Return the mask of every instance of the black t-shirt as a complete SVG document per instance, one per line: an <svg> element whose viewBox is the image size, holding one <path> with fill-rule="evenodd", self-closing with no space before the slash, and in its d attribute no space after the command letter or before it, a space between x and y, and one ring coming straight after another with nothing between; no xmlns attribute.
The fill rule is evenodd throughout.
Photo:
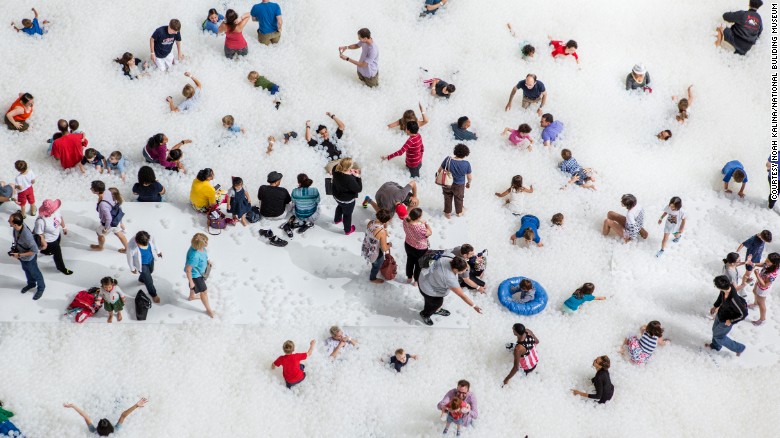
<svg viewBox="0 0 780 438"><path fill-rule="evenodd" d="M172 34L168 33L168 25L159 27L155 30L151 37L154 41L154 48L155 56L159 58L166 58L171 52L175 41L181 41L181 33L179 32Z"/></svg>
<svg viewBox="0 0 780 438"><path fill-rule="evenodd" d="M160 193L163 191L163 186L159 182L155 181L155 182L147 186L145 186L139 183L135 183L132 188L132 192L138 194L137 202L162 202L162 197Z"/></svg>
<svg viewBox="0 0 780 438"><path fill-rule="evenodd" d="M329 138L323 141L320 146L326 151L330 160L335 160L341 158L341 151ZM308 143L310 147L317 147L318 143L316 139L312 138ZM343 136L343 130L337 128L335 135L336 138L339 139Z"/></svg>
<svg viewBox="0 0 780 438"><path fill-rule="evenodd" d="M392 356L390 359L390 363L393 365L397 372L400 372L403 366L404 366L408 363L411 356L410 354L406 354L406 362L402 362L398 361L396 357Z"/></svg>
<svg viewBox="0 0 780 438"><path fill-rule="evenodd" d="M91 164L95 165L96 166L103 166L104 164L105 157L99 152L97 152L97 154L93 160L91 162L85 157L82 158L81 163L82 165Z"/></svg>
<svg viewBox="0 0 780 438"><path fill-rule="evenodd" d="M446 82L442 80L440 80L435 86L435 91L436 95L441 97L450 98L450 94L444 94L443 91L446 86L450 85Z"/></svg>
<svg viewBox="0 0 780 438"><path fill-rule="evenodd" d="M260 204L260 214L264 217L278 217L285 213L286 205L291 202L291 197L286 188L276 186L264 185L259 188L257 197Z"/></svg>

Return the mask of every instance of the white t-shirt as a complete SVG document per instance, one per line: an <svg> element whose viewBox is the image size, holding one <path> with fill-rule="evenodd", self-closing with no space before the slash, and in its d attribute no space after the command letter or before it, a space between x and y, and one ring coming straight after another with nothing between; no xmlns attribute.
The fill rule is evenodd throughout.
<svg viewBox="0 0 780 438"><path fill-rule="evenodd" d="M682 220L686 218L685 210L681 208L682 209L676 211L672 210L668 205L662 212L667 214L666 221L670 223L675 225L680 224Z"/></svg>
<svg viewBox="0 0 780 438"><path fill-rule="evenodd" d="M101 287L99 293L99 299L100 299L109 303L116 303L120 298L124 298L126 296L123 292L119 287L115 285L111 291L108 291Z"/></svg>
<svg viewBox="0 0 780 438"><path fill-rule="evenodd" d="M20 187L17 190L20 192L25 190L32 186L32 182L36 177L33 171L28 169L25 174L19 174L15 179L15 184Z"/></svg>
<svg viewBox="0 0 780 438"><path fill-rule="evenodd" d="M325 347L328 355L331 355L338 346L341 341L337 340L332 337L328 337L324 342ZM344 346L343 346L341 351L352 348L352 344L346 341ZM346 331L342 331L343 336L346 338L351 338Z"/></svg>
<svg viewBox="0 0 780 438"><path fill-rule="evenodd" d="M62 229L61 225L62 219L59 210L58 210L48 217L37 217L34 224L33 234L38 235L43 234L44 240L48 243L56 241L59 237Z"/></svg>
<svg viewBox="0 0 780 438"><path fill-rule="evenodd" d="M511 188L509 193L508 198L510 202L505 205L512 213L520 214L524 212L524 197L523 192Z"/></svg>

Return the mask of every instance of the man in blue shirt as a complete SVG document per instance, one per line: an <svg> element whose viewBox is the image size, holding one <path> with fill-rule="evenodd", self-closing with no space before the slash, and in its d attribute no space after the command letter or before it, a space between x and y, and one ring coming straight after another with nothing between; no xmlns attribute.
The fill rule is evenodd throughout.
<svg viewBox="0 0 780 438"><path fill-rule="evenodd" d="M520 81L516 86L512 88L508 103L505 108L505 111L509 111L512 106L512 101L518 89L523 91L522 107L526 109L533 103L540 103L537 113L540 117L543 113L542 109L546 103L547 95L546 89L543 83L537 80L536 74L528 74L525 81Z"/></svg>
<svg viewBox="0 0 780 438"><path fill-rule="evenodd" d="M729 184L732 178L738 183L741 183L741 187L738 193L739 198L744 198L744 190L748 180L748 176L741 162L734 160L727 163L722 169L724 187L725 193L733 193L729 188Z"/></svg>
<svg viewBox="0 0 780 438"><path fill-rule="evenodd" d="M259 22L258 35L258 41L263 45L277 44L280 39L282 28L282 16L281 9L279 5L268 0L262 0L262 2L253 6L250 12L253 21Z"/></svg>
<svg viewBox="0 0 780 438"><path fill-rule="evenodd" d="M181 49L181 22L177 19L171 19L168 26L162 26L156 29L150 38L150 43L151 59L161 71L166 71L172 67L174 63L174 59L172 53L174 43L177 47L178 61L184 60L184 55Z"/></svg>
<svg viewBox="0 0 780 438"><path fill-rule="evenodd" d="M562 122L554 120L553 116L548 113L542 115L540 124L543 129L542 134L542 139L545 147L547 147L557 140L558 136L562 133L564 127Z"/></svg>

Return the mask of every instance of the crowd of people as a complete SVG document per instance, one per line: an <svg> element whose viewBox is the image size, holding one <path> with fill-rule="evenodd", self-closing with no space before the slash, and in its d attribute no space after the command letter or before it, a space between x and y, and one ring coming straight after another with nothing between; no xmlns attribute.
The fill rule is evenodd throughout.
<svg viewBox="0 0 780 438"><path fill-rule="evenodd" d="M398 150L379 157L380 162L403 155L411 179L405 186L390 180L379 187L374 195L365 195L361 169L340 142L348 127L335 113L326 112L331 127L306 120L303 141L319 155L329 172L324 191L335 203L333 223L342 226L344 235L364 231L361 253L369 265L368 281L377 285L393 278L384 269L392 259L388 225L397 217L403 228L406 282L421 294L419 317L426 326L451 314L444 306L446 296L453 293L480 315L483 311L470 291L484 294L488 287L484 278L486 251L478 252L468 242L451 249L432 249L429 240L434 230L426 218L435 214L435 208L420 206L417 181L434 176L443 198L442 215L447 219L466 215L465 196L474 182L468 142L478 140L467 115L450 124L455 142L451 155L435 161L435 174L421 174L426 150L421 129L432 121L419 103L420 119L412 108L387 127L402 130L408 137ZM196 172L191 184L190 203L195 215L201 215L210 228L264 221L259 233L272 246L285 247L296 231L301 235L320 222L322 195L306 173L297 174L295 188L290 192L280 171L271 171L257 193L256 204L241 177L232 176L228 191L213 183L215 172L207 167ZM14 241L8 255L19 260L26 282L20 293L35 290L32 300L41 299L47 286L38 263L39 254L52 255L57 272L71 276L62 251L62 240L68 233L59 198L36 202L36 172L22 159L13 162L17 174L12 183L0 182L0 203L13 203L19 207L7 217ZM727 336L735 324L747 318L749 309L758 308L761 316L751 323L763 326L767 317L766 297L780 270L780 253L763 254L765 244L772 241L772 232L763 230L746 240L723 260L723 273L712 280L719 294L710 311L713 320L711 340L705 346L716 351L725 347L740 356L747 347ZM97 221L95 251L104 251L107 236L115 234L132 273L137 274L154 304L161 304L160 294L176 292L158 290L153 279L155 264L164 254L148 231L139 230L128 239L120 191L97 178L89 185L96 201ZM224 54L228 59L247 55L249 46L242 33L250 21L258 22L257 36L259 44L270 45L280 42L283 22L280 5L264 0L246 12L209 10L201 30L225 37ZM63 169L78 168L81 173L115 174L126 184L126 155L117 150L105 155L91 146L78 121L61 119L48 144L48 153ZM545 109L549 101L546 85L530 72L512 88L504 111L511 111L517 91L522 92L521 109L535 111L542 131L535 140L532 127L525 123L502 131L512 146L530 152L537 141L548 149L557 146L564 134L564 124ZM131 191L138 202L162 202L167 191L157 179L154 171L188 173L183 160L187 138L168 148L169 138L162 132L150 137L138 155L147 162L139 170ZM115 60L122 74L132 80L151 75L153 68L166 73L184 58L180 20L175 19L154 30L149 40L150 60L143 60L128 52ZM524 199L535 192L533 185L524 186L522 175L514 175L506 191L494 193L519 222L518 230L509 237L512 244L544 247L539 232L541 221L524 207ZM749 10L724 14L723 19L734 24L729 28L719 27L716 45L744 56L761 35L760 0L749 0ZM212 266L207 250L210 236L200 232L192 236L183 268L189 287L188 301L200 300L209 318L217 315L210 305L207 282ZM370 30L364 27L357 32L358 42L338 47L339 58L356 66L358 80L368 87L379 87L379 50ZM633 194L622 195L620 202L625 212L609 211L603 221L602 235L616 234L625 243L648 238L644 209ZM458 433L478 418L477 400L468 381L462 380L436 405L446 422L445 435L454 423ZM511 326L516 339L505 346L513 355L513 366L502 382L506 386L521 368L526 376L537 369L539 337L522 323ZM630 363L647 364L657 347L669 344L660 321L650 321L625 340L622 350ZM282 367L285 384L290 389L307 378L303 361L311 357L317 341L311 340L307 353L295 353L295 343L287 339L272 367ZM657 223L664 225L659 258L668 250L668 239L677 244L686 230L687 216L681 197L673 196L661 213ZM127 297L114 277L103 277L95 293L95 309L104 308L109 323L122 320ZM572 394L607 403L616 391L609 374L610 358L604 354L594 359L594 394L572 389ZM570 149L562 149L558 168L566 176L567 184L595 190L595 170L580 166ZM7 110L4 120L9 131L28 132L34 109L34 96L23 91ZM171 96L166 97L171 112L185 112L197 106L204 86L191 72L184 73L192 82L181 89L184 100L176 104ZM358 347L358 341L334 325L324 343L329 357L336 359ZM585 302L607 299L596 295L594 283L586 282L561 305L562 314L574 315ZM737 196L744 197L748 176L744 165L735 159L722 166L723 190L729 194L732 178L740 187ZM147 403L144 398L122 414L116 425L103 418L96 427L79 407L65 403L83 417L90 430L104 436L120 428L129 414ZM643 64L636 64L626 76L625 89L631 91L652 93L650 74ZM251 85L271 94L276 108L281 104L280 87L255 70L246 77ZM437 77L422 77L432 96L449 99L457 92L455 85ZM570 57L579 65L578 42L549 39L552 57ZM399 348L385 360L398 372L418 356ZM364 226L353 224L353 213L360 198L362 208L372 207L376 216ZM677 99L677 121L685 124L693 97L692 85L683 99ZM17 31L32 35L45 35L34 8L35 19L24 19ZM422 16L431 17L447 4L447 0L426 0ZM14 430L10 412L0 408L0 433ZM231 114L222 118L223 127L235 133L243 132ZM518 301L533 299L534 288L521 282ZM524 58L533 57L536 49L529 44L521 45ZM556 213L549 222L554 226L563 226L564 214ZM753 286L753 301L749 306L744 296L747 286ZM284 142L296 141L298 135L293 130L284 134ZM657 135L662 141L671 138L672 131L667 128ZM350 58L347 51L361 49L360 58ZM767 171L777 167L777 160L769 157ZM270 137L267 153L272 153L275 137ZM24 221L35 216L32 230ZM770 194L769 208L775 206Z"/></svg>

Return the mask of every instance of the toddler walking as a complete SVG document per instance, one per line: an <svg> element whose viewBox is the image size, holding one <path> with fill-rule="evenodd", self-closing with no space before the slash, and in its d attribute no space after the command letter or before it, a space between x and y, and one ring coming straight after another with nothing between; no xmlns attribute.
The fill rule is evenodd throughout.
<svg viewBox="0 0 780 438"><path fill-rule="evenodd" d="M36 176L28 167L27 161L19 160L15 162L15 168L19 173L15 179L15 188L17 192L17 202L20 206L23 219L25 216L25 208L28 203L30 203L29 214L34 217L37 213L37 208L35 198L33 185L34 185Z"/></svg>
<svg viewBox="0 0 780 438"><path fill-rule="evenodd" d="M663 211L657 223L660 225L665 216L667 218L664 227L664 232L660 250L657 252L656 257L660 257L664 252L670 233L675 236L672 242L677 243L682 236L685 226L687 218L682 206L681 198L675 196L670 200L668 205Z"/></svg>

